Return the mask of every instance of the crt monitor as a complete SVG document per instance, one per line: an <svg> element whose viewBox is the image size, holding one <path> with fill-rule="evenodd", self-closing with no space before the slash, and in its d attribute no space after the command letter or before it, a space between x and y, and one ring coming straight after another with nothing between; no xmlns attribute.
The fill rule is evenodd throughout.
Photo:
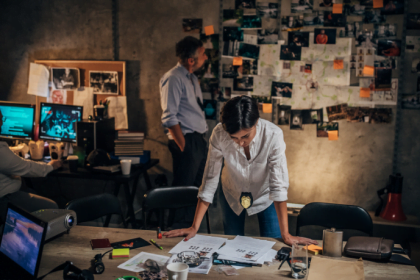
<svg viewBox="0 0 420 280"><path fill-rule="evenodd" d="M39 138L45 140L51 140L69 142L76 142L76 122L81 121L83 114L83 107L81 106L66 105L49 103L41 103L40 109L39 128Z"/></svg>
<svg viewBox="0 0 420 280"><path fill-rule="evenodd" d="M32 140L34 136L34 127L35 109L35 105L19 103L14 103L10 102L0 101L0 138L23 139L28 140Z"/></svg>

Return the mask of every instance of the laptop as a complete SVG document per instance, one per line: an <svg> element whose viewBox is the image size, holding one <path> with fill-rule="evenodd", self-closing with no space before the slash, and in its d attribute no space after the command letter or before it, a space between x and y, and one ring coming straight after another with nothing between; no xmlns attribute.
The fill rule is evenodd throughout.
<svg viewBox="0 0 420 280"><path fill-rule="evenodd" d="M1 232L0 249L0 280L29 280L36 279L38 272L47 229L47 223L42 221L28 212L10 203L9 202L5 220L6 222Z"/></svg>

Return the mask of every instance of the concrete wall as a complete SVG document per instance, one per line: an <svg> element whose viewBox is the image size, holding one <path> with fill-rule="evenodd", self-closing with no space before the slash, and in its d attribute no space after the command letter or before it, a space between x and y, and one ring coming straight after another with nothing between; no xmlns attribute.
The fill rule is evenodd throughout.
<svg viewBox="0 0 420 280"><path fill-rule="evenodd" d="M5 2L0 11L0 60L2 64L0 71L0 100L35 102L35 97L26 95L29 63L37 59L81 59L112 60L112 0L102 1L59 0L39 1L21 0ZM167 145L167 139L162 130L160 119L161 113L158 83L162 75L176 64L175 43L185 35L182 31L181 22L183 18L202 18L204 26L213 24L218 31L219 1L195 0L169 1L165 0L131 1L119 1L119 59L127 61L127 88L129 124L130 129L146 131L145 149L152 151L152 158L160 158L160 165L150 172L154 174L165 173L171 180L172 160ZM360 205L369 210L374 210L377 204L376 190L385 186L388 177L392 171L392 163L395 121L391 124L376 125L360 123L356 124L340 121L340 140L333 142L315 137L315 125L306 125L303 131L292 131L284 129L290 178L289 202L301 203L319 201ZM420 215L420 209L416 206L420 196L418 185L420 145L418 140L419 132L416 124L420 119L420 111L403 111L402 116L399 167L405 179L403 200L406 213ZM45 192L52 192L63 201L82 195L80 189L89 194L113 189L102 182L88 186L86 182L77 182L79 188L74 188L75 182L62 181L53 183L41 180ZM287 14L287 4L282 6L282 14Z"/></svg>

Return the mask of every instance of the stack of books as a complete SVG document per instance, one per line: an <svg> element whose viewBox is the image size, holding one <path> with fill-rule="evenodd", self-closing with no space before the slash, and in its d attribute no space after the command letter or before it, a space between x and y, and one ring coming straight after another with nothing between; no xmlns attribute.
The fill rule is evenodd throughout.
<svg viewBox="0 0 420 280"><path fill-rule="evenodd" d="M136 131L128 131L124 130L122 131L118 131L118 136L115 142L115 156L138 156L143 155L144 143L144 133Z"/></svg>

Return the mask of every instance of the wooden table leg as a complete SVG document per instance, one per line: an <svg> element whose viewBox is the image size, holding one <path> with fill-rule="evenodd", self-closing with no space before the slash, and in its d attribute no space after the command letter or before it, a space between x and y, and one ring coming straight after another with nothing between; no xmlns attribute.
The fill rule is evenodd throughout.
<svg viewBox="0 0 420 280"><path fill-rule="evenodd" d="M124 190L128 211L127 215L130 217L129 222L131 222L133 228L138 228L138 226L136 222L134 209L133 205L133 201L134 199L131 194L129 187L129 183L122 183L123 188Z"/></svg>

